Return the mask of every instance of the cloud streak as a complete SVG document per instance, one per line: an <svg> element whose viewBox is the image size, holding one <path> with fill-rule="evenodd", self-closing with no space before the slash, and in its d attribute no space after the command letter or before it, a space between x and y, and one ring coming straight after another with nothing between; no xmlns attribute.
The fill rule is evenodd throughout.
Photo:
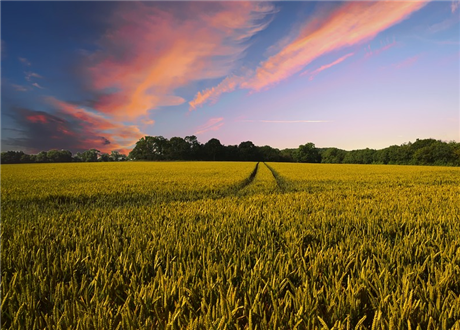
<svg viewBox="0 0 460 330"><path fill-rule="evenodd" d="M20 57L18 57L18 60L22 63L27 66L31 66L30 60L29 62L26 58Z"/></svg>
<svg viewBox="0 0 460 330"><path fill-rule="evenodd" d="M393 65L393 67L397 69L402 69L411 66L417 62L419 58L419 55L418 55L411 57L404 60L398 63Z"/></svg>
<svg viewBox="0 0 460 330"><path fill-rule="evenodd" d="M242 122L251 122L270 123L282 124L301 123L326 123L330 121L320 120L242 120Z"/></svg>
<svg viewBox="0 0 460 330"><path fill-rule="evenodd" d="M328 13L318 13L317 18L308 23L299 31L294 31L299 36L285 45L280 51L259 64L254 73L248 78L241 82L238 77L230 77L231 82L237 84L236 88L248 89L254 92L264 90L273 86L299 72L316 59L328 53L335 51L373 39L379 33L405 19L412 13L423 7L427 3L418 1L406 2L352 2L343 4ZM196 108L209 100L213 100L220 95L222 90L216 86L215 90L211 89L197 95L190 103ZM206 94L205 99L202 94Z"/></svg>
<svg viewBox="0 0 460 330"><path fill-rule="evenodd" d="M32 72L25 72L25 79L29 82L33 81L32 80L32 78L43 78L42 76L36 73Z"/></svg>
<svg viewBox="0 0 460 330"><path fill-rule="evenodd" d="M27 87L23 86L24 85L11 84L11 88L12 86L15 91L23 92L28 91Z"/></svg>
<svg viewBox="0 0 460 330"><path fill-rule="evenodd" d="M200 126L194 134L199 135L205 133L209 131L216 131L220 129L223 125L224 124L223 122L224 118L220 117L216 118L212 118L207 121L204 125Z"/></svg>
<svg viewBox="0 0 460 330"><path fill-rule="evenodd" d="M317 69L311 72L306 71L300 75L304 75L308 73L310 74L310 80L313 80L316 75L322 71L323 71L332 67L342 62L349 57L353 56L355 54L353 53L349 53L332 62L328 64L324 65L323 65Z"/></svg>
<svg viewBox="0 0 460 330"><path fill-rule="evenodd" d="M458 8L460 4L460 1L456 0L453 0L451 3L451 12L454 13L455 13Z"/></svg>

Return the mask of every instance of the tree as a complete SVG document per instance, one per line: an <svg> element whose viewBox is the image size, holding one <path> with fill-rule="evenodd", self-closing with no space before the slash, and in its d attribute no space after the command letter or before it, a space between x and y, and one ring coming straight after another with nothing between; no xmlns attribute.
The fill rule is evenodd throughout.
<svg viewBox="0 0 460 330"><path fill-rule="evenodd" d="M296 152L294 154L294 160L298 162L311 163L317 163L321 162L321 157L318 150L313 143L312 144L311 142L304 145L300 145Z"/></svg>
<svg viewBox="0 0 460 330"><path fill-rule="evenodd" d="M49 150L46 154L47 158L49 162L71 162L72 160L72 154L70 151L66 150L58 150L52 149L54 150Z"/></svg>
<svg viewBox="0 0 460 330"><path fill-rule="evenodd" d="M107 153L102 153L100 156L99 160L103 162L108 162L110 159L110 155Z"/></svg>
<svg viewBox="0 0 460 330"><path fill-rule="evenodd" d="M244 141L246 142L241 142L238 147L240 158L240 160L247 161L259 161L261 157L256 146L250 141Z"/></svg>
<svg viewBox="0 0 460 330"><path fill-rule="evenodd" d="M130 152L129 157L134 160L161 160L165 159L165 153L168 147L169 141L162 136L158 136L154 137L150 136L145 136L139 140L133 150Z"/></svg>
<svg viewBox="0 0 460 330"><path fill-rule="evenodd" d="M273 148L267 145L261 147L257 147L259 156L261 160L269 162L277 162L281 160L282 159L280 150L275 148Z"/></svg>
<svg viewBox="0 0 460 330"><path fill-rule="evenodd" d="M335 148L327 148L322 151L321 156L321 162L324 163L342 163L344 158L345 158L346 152L346 151L341 149Z"/></svg>
<svg viewBox="0 0 460 330"><path fill-rule="evenodd" d="M19 163L21 162L21 158L25 155L24 152L20 151L9 151L5 152L2 152L1 155L1 163L4 164L8 164Z"/></svg>
<svg viewBox="0 0 460 330"><path fill-rule="evenodd" d="M183 139L190 145L190 154L189 156L191 160L197 160L202 159L203 155L202 154L202 150L203 146L200 144L195 135L190 135L192 136L187 136Z"/></svg>
<svg viewBox="0 0 460 330"><path fill-rule="evenodd" d="M95 162L97 161L100 154L100 151L96 149L92 149L85 151L81 154L81 158L83 162Z"/></svg>
<svg viewBox="0 0 460 330"><path fill-rule="evenodd" d="M48 152L42 151L36 155L36 161L39 163L43 163L48 162L47 153Z"/></svg>
<svg viewBox="0 0 460 330"><path fill-rule="evenodd" d="M203 147L205 155L208 160L214 160L212 161L220 160L222 159L224 148L221 143L218 139L212 138Z"/></svg>
<svg viewBox="0 0 460 330"><path fill-rule="evenodd" d="M173 160L186 160L190 158L191 149L191 145L186 141L182 138L178 137L174 137L169 140L169 142L167 147L166 158L166 159Z"/></svg>

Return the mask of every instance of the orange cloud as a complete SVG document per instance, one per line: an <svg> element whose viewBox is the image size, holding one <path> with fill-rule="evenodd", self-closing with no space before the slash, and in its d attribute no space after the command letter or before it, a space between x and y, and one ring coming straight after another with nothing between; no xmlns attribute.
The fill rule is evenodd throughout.
<svg viewBox="0 0 460 330"><path fill-rule="evenodd" d="M199 127L195 133L197 135L199 135L209 131L216 131L220 129L223 125L224 124L223 121L224 118L220 117L218 118L212 118L207 121L206 124L203 125Z"/></svg>
<svg viewBox="0 0 460 330"><path fill-rule="evenodd" d="M193 100L189 102L190 110L195 110L202 105L210 100L211 102L215 103L220 95L224 93L233 91L237 88L240 83L244 81L244 78L239 76L229 76L231 77L226 77L223 81L216 86L205 90L201 92L198 92Z"/></svg>
<svg viewBox="0 0 460 330"><path fill-rule="evenodd" d="M268 23L260 21L273 10L273 6L269 4L250 2L221 2L217 3L185 2L178 6L173 6L163 9L150 3L135 2L120 6L111 19L114 26L100 39L100 50L90 57L91 63L89 73L94 88L105 93L97 102L94 109L123 119L130 120L145 115L151 110L164 106L178 105L186 102L183 98L174 94L176 89L197 80L223 77L228 74L247 46L243 41L265 28Z"/></svg>
<svg viewBox="0 0 460 330"><path fill-rule="evenodd" d="M354 53L350 53L341 57L335 61L331 63L324 65L315 70L310 73L310 80L312 80L318 73L340 63L349 57L354 55ZM302 75L306 74L308 73L307 71L301 74Z"/></svg>
<svg viewBox="0 0 460 330"><path fill-rule="evenodd" d="M54 106L58 114L65 117L69 121L75 122L72 127L62 126L58 131L65 134L79 137L79 144L77 147L83 149L96 148L104 152L108 152L112 150L123 150L125 151L144 135L137 126L131 125L124 125L104 116L87 110L81 107L65 102L56 99L52 97L45 98L48 103ZM77 130L78 134L74 131L71 129Z"/></svg>
<svg viewBox="0 0 460 330"><path fill-rule="evenodd" d="M345 3L320 19L314 19L300 31L296 31L297 37L285 45L280 51L261 63L253 75L238 84L239 88L248 89L258 91L268 88L297 73L314 60L325 54L370 40L382 31L406 18L412 13L423 7L427 3L422 1L400 2L379 1L375 2L355 2ZM212 100L220 95L222 90L217 87L201 92L190 102L192 109L207 100ZM319 16L324 16L322 11Z"/></svg>

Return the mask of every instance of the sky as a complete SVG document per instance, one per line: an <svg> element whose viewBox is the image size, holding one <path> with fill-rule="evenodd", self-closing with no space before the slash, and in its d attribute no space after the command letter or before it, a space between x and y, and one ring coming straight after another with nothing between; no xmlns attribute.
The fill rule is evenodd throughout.
<svg viewBox="0 0 460 330"><path fill-rule="evenodd" d="M244 141L280 148L294 148L311 141L318 147L338 147L346 150L385 147L425 138L460 141L460 6L458 1L377 1L217 2L192 1L176 2L117 2L105 1L1 2L1 116L2 150L20 150L30 153L53 149L65 149L75 152L94 148L104 152L116 150L127 154L144 135L170 137L195 135L202 144L215 137L224 145L236 145Z"/></svg>

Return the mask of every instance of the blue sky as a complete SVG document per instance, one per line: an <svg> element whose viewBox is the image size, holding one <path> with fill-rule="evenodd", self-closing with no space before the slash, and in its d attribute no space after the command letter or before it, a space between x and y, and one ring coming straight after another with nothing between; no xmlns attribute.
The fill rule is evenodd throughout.
<svg viewBox="0 0 460 330"><path fill-rule="evenodd" d="M1 2L2 78L2 150L20 150L33 153L54 148L79 151L95 147L102 151L119 150L128 152L139 138L145 135L161 135L165 137L196 135L201 143L215 137L227 145L249 140L257 144L289 149L311 141L319 147L335 146L344 149L379 148L424 138L459 141L460 13L459 2L272 2L104 2Z"/></svg>

